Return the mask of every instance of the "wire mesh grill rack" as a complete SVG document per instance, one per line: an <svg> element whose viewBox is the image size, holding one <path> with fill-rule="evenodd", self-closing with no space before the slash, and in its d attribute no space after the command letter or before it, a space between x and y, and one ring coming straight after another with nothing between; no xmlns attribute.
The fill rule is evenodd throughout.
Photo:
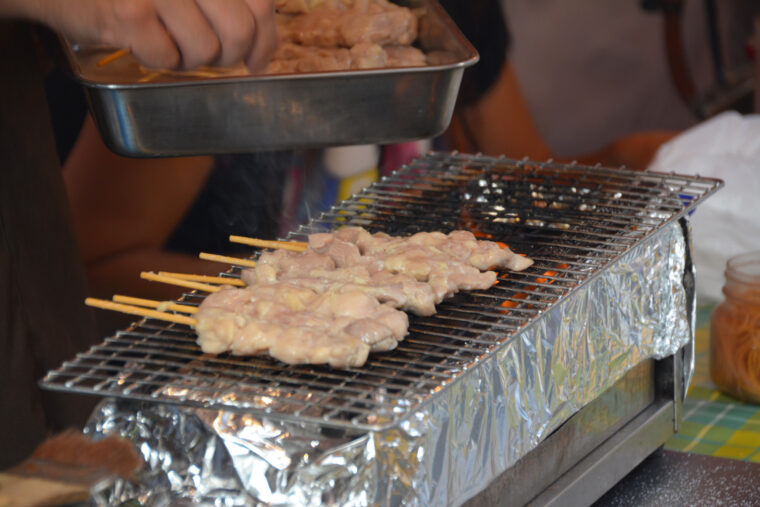
<svg viewBox="0 0 760 507"><path fill-rule="evenodd" d="M509 160L459 154L430 153L343 203L288 236L298 240L313 232L331 230L347 223L393 234L411 234L419 231L469 229L479 237L507 243L515 251L532 257L536 263L523 273L500 271L497 284L487 291L463 292L439 305L433 317L410 317L410 333L394 352L372 354L364 367L341 370L311 365L289 366L266 357L211 356L200 353L193 330L185 326L144 319L49 373L40 383L44 388L108 396L250 412L275 418L357 430L381 430L401 421L497 349L635 245L693 209L701 201L723 185L719 180L673 174L647 173L597 167ZM199 305L204 295L190 292L180 299L186 304ZM226 275L237 276L241 268L232 268Z"/></svg>

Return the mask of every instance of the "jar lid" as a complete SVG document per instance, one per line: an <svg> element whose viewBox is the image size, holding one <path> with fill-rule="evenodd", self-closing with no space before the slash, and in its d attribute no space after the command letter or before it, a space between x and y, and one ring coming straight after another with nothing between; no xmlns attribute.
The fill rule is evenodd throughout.
<svg viewBox="0 0 760 507"><path fill-rule="evenodd" d="M731 257L727 262L726 269L726 277L752 282L756 282L760 283L760 251L755 251Z"/></svg>

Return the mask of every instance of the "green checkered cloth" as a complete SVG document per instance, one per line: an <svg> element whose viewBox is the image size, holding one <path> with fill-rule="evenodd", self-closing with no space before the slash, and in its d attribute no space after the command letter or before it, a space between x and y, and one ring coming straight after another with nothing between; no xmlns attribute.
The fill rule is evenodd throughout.
<svg viewBox="0 0 760 507"><path fill-rule="evenodd" d="M699 308L697 315L697 329L695 333L695 373L683 407L683 421L678 433L669 439L665 445L666 449L741 460L760 463L760 406L739 401L718 391L709 376L709 320L713 307Z"/></svg>

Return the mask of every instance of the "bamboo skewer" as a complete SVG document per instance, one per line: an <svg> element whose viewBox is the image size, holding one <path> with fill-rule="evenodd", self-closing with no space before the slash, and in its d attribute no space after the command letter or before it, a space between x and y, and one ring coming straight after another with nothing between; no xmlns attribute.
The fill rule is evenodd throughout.
<svg viewBox="0 0 760 507"><path fill-rule="evenodd" d="M114 61L125 56L131 52L129 49L120 49L113 52L99 60L96 62L97 67L101 67L113 62Z"/></svg>
<svg viewBox="0 0 760 507"><path fill-rule="evenodd" d="M274 241L252 238L241 236L232 235L228 238L230 242L254 246L262 248L281 249L297 252L303 252L308 248L308 244L303 242L287 241Z"/></svg>
<svg viewBox="0 0 760 507"><path fill-rule="evenodd" d="M161 75L161 72L153 71L155 72L150 72L141 77L138 81L138 82L142 83L149 82L153 80Z"/></svg>
<svg viewBox="0 0 760 507"><path fill-rule="evenodd" d="M182 315L177 315L132 305L118 303L111 301L93 298L86 298L85 302L88 306L117 311L124 313L163 320L186 325L193 326L197 325L197 319Z"/></svg>
<svg viewBox="0 0 760 507"><path fill-rule="evenodd" d="M220 284L225 285L230 285L240 287L244 287L248 284L237 278L217 276L200 275L196 274L180 273L167 272L159 271L158 275L171 277L174 278L199 282Z"/></svg>
<svg viewBox="0 0 760 507"><path fill-rule="evenodd" d="M114 302L127 304L135 306L141 306L156 309L160 311L164 311L169 310L193 314L197 313L198 308L194 306L180 304L170 301L160 301L121 295L115 295L111 298Z"/></svg>
<svg viewBox="0 0 760 507"><path fill-rule="evenodd" d="M169 310L192 314L198 311L197 307L184 305L169 301L160 301L120 295L113 295L113 301L91 298L87 298L85 302L88 306L117 311L124 313L163 320L193 326L197 325L197 319L187 316L168 313L164 310ZM245 287L246 283L239 279L226 277L167 272L141 272L140 277L146 280L165 283L212 293L221 290L220 285L211 285L211 283L241 287ZM303 242L295 242L273 241L231 235L229 241L263 248L282 249L297 252L302 252L308 248L308 244ZM201 259L245 267L256 267L256 261L234 257L202 252L198 255ZM103 66L129 53L129 50L120 50L109 55L98 62L98 66Z"/></svg>
<svg viewBox="0 0 760 507"><path fill-rule="evenodd" d="M221 290L221 287L208 284L161 275L150 272L142 272L139 276L143 279L189 288L212 293Z"/></svg>
<svg viewBox="0 0 760 507"><path fill-rule="evenodd" d="M206 260L234 265L245 267L255 267L257 262L249 259L244 259L233 257L207 253L201 252L199 255L200 258Z"/></svg>

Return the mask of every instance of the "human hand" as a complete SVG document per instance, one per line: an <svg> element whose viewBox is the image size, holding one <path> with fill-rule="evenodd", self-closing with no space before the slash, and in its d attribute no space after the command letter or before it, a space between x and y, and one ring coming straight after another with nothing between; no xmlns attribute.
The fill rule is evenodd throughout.
<svg viewBox="0 0 760 507"><path fill-rule="evenodd" d="M67 0L0 0L0 14L4 3L19 3L23 16L45 23L74 42L100 44L129 49L135 58L148 68L190 69L203 65L233 66L243 60L253 73L264 68L277 46L277 33L274 16L274 0Z"/></svg>

